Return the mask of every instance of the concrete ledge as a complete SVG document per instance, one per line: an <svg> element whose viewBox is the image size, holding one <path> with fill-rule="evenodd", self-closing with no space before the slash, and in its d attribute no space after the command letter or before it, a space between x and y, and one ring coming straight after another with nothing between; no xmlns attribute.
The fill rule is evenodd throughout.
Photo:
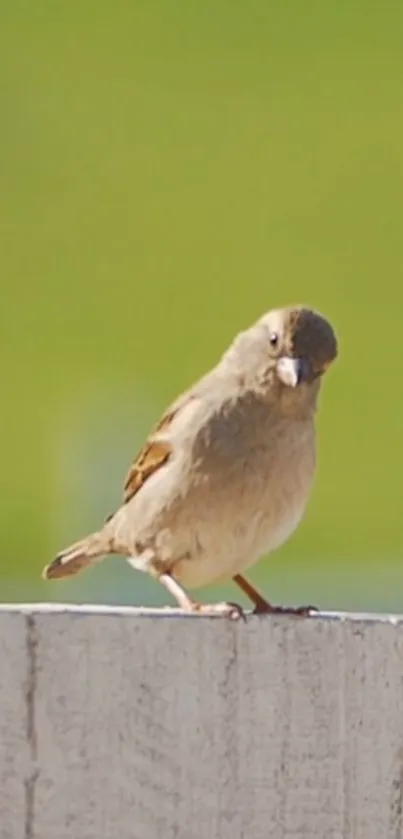
<svg viewBox="0 0 403 839"><path fill-rule="evenodd" d="M281 616L250 617L246 624L214 618L185 617L177 610L157 610L58 604L25 604L0 607L0 839L233 839L403 839L403 617L322 614L305 620Z"/></svg>

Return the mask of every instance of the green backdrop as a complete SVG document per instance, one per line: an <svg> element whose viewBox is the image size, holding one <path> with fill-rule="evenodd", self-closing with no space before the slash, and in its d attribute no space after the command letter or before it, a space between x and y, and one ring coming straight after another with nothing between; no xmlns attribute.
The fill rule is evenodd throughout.
<svg viewBox="0 0 403 839"><path fill-rule="evenodd" d="M127 465L166 403L216 360L234 333L272 306L303 301L324 311L334 323L340 340L340 359L325 381L319 420L319 471L307 518L290 542L251 574L275 600L317 601L325 607L403 610L401 409L402 389L403 4L354 0L343 2L169 0L64 3L18 0L0 5L1 412L1 546L0 585L2 599L38 598L160 603L166 596L157 586L115 559L66 585L40 582L41 567L58 548L98 525L118 501ZM231 585L211 595L235 597Z"/></svg>

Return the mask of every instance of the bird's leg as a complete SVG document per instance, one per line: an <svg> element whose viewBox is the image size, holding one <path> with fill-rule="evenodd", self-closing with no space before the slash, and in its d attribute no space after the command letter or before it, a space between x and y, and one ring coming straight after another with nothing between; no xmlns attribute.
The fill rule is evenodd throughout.
<svg viewBox="0 0 403 839"><path fill-rule="evenodd" d="M246 578L240 575L235 575L233 580L250 600L254 604L255 608L254 613L262 613L272 611L273 608L269 602L250 584Z"/></svg>
<svg viewBox="0 0 403 839"><path fill-rule="evenodd" d="M254 614L274 613L275 614L289 614L301 616L308 616L313 612L317 611L316 607L310 606L292 607L272 605L250 584L246 578L239 574L234 576L233 580L252 602L255 606L254 610Z"/></svg>
<svg viewBox="0 0 403 839"><path fill-rule="evenodd" d="M213 604L201 604L191 599L181 586L176 582L170 574L165 573L157 577L159 581L175 599L181 609L187 612L202 616L220 616L227 617L233 620L241 618L245 619L243 611L241 607L234 603L221 602Z"/></svg>

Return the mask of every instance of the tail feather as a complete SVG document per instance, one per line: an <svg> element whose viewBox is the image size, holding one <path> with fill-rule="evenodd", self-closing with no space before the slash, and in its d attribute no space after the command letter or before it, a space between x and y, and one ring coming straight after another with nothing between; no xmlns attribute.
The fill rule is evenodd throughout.
<svg viewBox="0 0 403 839"><path fill-rule="evenodd" d="M52 562L47 565L43 570L42 575L44 579L56 579L71 576L90 566L99 558L109 550L105 540L100 533L95 533L75 543L59 553Z"/></svg>

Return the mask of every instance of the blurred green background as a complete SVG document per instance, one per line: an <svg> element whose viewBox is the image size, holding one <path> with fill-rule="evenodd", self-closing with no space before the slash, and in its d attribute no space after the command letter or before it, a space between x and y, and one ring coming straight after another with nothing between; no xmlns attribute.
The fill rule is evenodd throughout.
<svg viewBox="0 0 403 839"><path fill-rule="evenodd" d="M302 301L323 310L337 328L341 355L324 385L319 420L319 468L313 497L303 524L287 545L252 571L251 578L278 602L315 602L327 608L403 611L401 411L403 407L402 369L403 49L403 3L355 1L329 2L206 0L202 3L157 0L65 3L17 0L0 4L0 35L1 397L1 538L0 593L3 600L44 599L158 604L167 600L159 586L115 558L68 583L42 583L40 570L57 549L98 525L117 503L128 464L166 403L214 363L234 334L272 306ZM232 584L202 596L236 596Z"/></svg>

